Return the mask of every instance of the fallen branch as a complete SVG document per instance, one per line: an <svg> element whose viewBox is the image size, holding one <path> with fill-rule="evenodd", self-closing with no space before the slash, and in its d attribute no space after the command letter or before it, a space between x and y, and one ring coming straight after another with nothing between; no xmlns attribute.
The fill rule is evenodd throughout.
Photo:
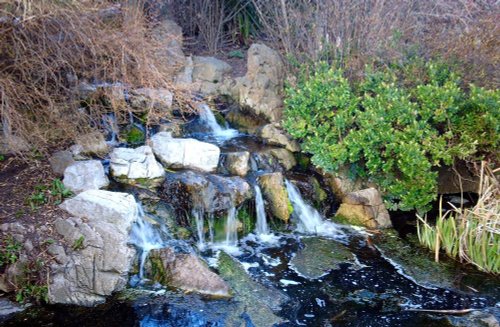
<svg viewBox="0 0 500 327"><path fill-rule="evenodd" d="M410 308L412 309L407 309L404 311L421 312L437 313L441 314L458 315L462 315L478 310L476 309L465 309L455 310L451 309L445 310L425 309L418 309Z"/></svg>

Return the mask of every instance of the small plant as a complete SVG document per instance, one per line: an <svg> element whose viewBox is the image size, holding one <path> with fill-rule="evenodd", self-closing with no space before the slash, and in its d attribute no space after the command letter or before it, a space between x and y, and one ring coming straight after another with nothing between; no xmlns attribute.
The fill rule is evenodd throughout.
<svg viewBox="0 0 500 327"><path fill-rule="evenodd" d="M233 50L229 52L228 55L229 58L237 58L244 59L245 57L244 53L240 50Z"/></svg>
<svg viewBox="0 0 500 327"><path fill-rule="evenodd" d="M74 242L72 246L72 249L75 251L82 249L83 249L84 245L84 241L85 239L83 235L74 241Z"/></svg>
<svg viewBox="0 0 500 327"><path fill-rule="evenodd" d="M11 236L7 236L6 238L0 241L0 269L7 265L15 263L19 259L19 255L22 245L18 242Z"/></svg>
<svg viewBox="0 0 500 327"><path fill-rule="evenodd" d="M60 179L54 179L52 182L51 190L51 194L54 200L54 204L56 204L56 205L61 203L63 199L73 196L73 192L66 188Z"/></svg>
<svg viewBox="0 0 500 327"><path fill-rule="evenodd" d="M61 203L64 199L73 195L73 194L70 190L66 188L60 179L54 179L49 187L45 185L35 185L35 191L28 197L27 201L33 211L44 205L50 203L57 205Z"/></svg>
<svg viewBox="0 0 500 327"><path fill-rule="evenodd" d="M25 264L23 268L23 274L16 286L16 302L23 303L27 301L34 301L39 303L44 302L48 302L48 289L47 282L45 279L45 262L41 259L36 259Z"/></svg>

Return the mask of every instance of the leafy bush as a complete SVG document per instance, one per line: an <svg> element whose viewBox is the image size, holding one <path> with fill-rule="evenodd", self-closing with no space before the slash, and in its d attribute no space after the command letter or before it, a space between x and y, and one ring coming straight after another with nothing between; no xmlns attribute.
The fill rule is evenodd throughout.
<svg viewBox="0 0 500 327"><path fill-rule="evenodd" d="M478 158L495 153L500 141L499 131L500 111L499 92L486 90L471 85L468 93L461 89L458 76L441 64L429 63L420 68L420 75L413 75L407 66L377 71L367 70L364 80L354 86L344 77L342 70L331 67L323 63L317 66L311 74L302 74L295 87L288 85L286 90L284 126L292 136L302 141L304 150L313 154L313 163L329 171L336 172L342 165L351 165L356 176L366 178L376 183L385 195L385 199L390 208L404 210L426 210L430 202L436 198L437 188L437 173L434 169L442 164L451 165L457 157L461 159Z"/></svg>

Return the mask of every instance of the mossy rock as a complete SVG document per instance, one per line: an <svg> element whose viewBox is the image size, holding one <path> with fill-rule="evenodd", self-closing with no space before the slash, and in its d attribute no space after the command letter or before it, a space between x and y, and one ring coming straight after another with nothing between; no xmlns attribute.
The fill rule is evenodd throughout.
<svg viewBox="0 0 500 327"><path fill-rule="evenodd" d="M284 322L281 318L275 315L273 311L280 311L281 305L288 301L288 297L280 291L273 288L262 285L253 280L246 272L242 265L225 252L221 251L218 260L218 268L220 276L227 282L235 294L235 300L240 303L240 306L250 318L254 326L271 326Z"/></svg>
<svg viewBox="0 0 500 327"><path fill-rule="evenodd" d="M298 251L294 258L290 261L290 265L300 274L310 279L317 279L326 273L331 270L339 269L341 264L345 263L347 264L356 265L355 256L351 253L349 249L342 244L332 240L316 237L310 237L301 239L304 247Z"/></svg>

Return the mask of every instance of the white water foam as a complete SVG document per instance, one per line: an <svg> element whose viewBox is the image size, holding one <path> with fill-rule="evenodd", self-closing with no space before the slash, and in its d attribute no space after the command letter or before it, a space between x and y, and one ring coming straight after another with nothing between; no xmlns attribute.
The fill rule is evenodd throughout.
<svg viewBox="0 0 500 327"><path fill-rule="evenodd" d="M305 202L300 193L297 187L287 180L285 180L287 191L294 210L293 215L297 220L297 231L306 234L315 234L321 236L331 237L337 239L346 239L346 234L342 231L341 226L332 222L324 220L323 218L315 208Z"/></svg>
<svg viewBox="0 0 500 327"><path fill-rule="evenodd" d="M222 140L228 140L237 136L239 133L237 130L225 127L220 126L215 117L210 107L206 104L202 104L198 106L199 110L200 118L203 123L210 128L211 132L217 139Z"/></svg>

